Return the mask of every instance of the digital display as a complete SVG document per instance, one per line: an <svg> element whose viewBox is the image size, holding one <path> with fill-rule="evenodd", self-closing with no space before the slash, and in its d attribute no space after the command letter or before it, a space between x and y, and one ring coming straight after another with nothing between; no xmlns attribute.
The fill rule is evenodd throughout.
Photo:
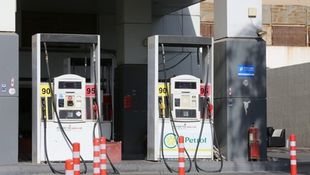
<svg viewBox="0 0 310 175"><path fill-rule="evenodd" d="M74 82L60 81L59 83L59 87L57 88L62 89L81 89L82 87L81 82Z"/></svg>
<svg viewBox="0 0 310 175"><path fill-rule="evenodd" d="M196 82L175 82L175 88L178 89L196 89Z"/></svg>

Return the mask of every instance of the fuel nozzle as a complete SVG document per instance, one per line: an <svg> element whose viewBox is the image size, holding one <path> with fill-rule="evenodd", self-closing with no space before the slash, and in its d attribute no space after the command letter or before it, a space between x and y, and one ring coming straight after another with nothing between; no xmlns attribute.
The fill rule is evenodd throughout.
<svg viewBox="0 0 310 175"><path fill-rule="evenodd" d="M44 97L42 97L41 100L41 111L42 119L45 120L47 119L46 110L46 102Z"/></svg>
<svg viewBox="0 0 310 175"><path fill-rule="evenodd" d="M212 113L214 108L213 104L210 103L210 98L208 97L206 97L204 101L204 105L207 109L207 118L211 118Z"/></svg>
<svg viewBox="0 0 310 175"><path fill-rule="evenodd" d="M93 99L93 111L96 112L98 111L98 106L95 99Z"/></svg>
<svg viewBox="0 0 310 175"><path fill-rule="evenodd" d="M166 108L164 103L163 96L159 97L159 103L160 113L160 117L162 117L163 119L164 115L164 112Z"/></svg>

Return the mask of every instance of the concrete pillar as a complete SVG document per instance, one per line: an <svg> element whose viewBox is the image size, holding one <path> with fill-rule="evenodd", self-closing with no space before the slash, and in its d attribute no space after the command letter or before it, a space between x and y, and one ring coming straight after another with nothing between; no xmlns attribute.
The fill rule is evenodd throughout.
<svg viewBox="0 0 310 175"><path fill-rule="evenodd" d="M150 35L152 18L151 0L117 0L117 6L116 4L117 14L117 21L116 19L117 25L117 51L118 55L117 56L118 64L146 64L147 60L146 58L147 52L146 46L143 45L143 41Z"/></svg>
<svg viewBox="0 0 310 175"><path fill-rule="evenodd" d="M144 44L144 40L150 35L152 18L151 0L117 0L116 8L117 14L116 20L117 24L117 60L118 66L115 71L115 82L114 86L115 92L115 126L115 140L122 140L122 159L144 159L146 154L147 116L146 112L147 90L147 48Z"/></svg>
<svg viewBox="0 0 310 175"><path fill-rule="evenodd" d="M260 160L266 160L267 156L266 137L266 44L259 34L263 32L261 31L262 17L262 0L251 0L247 1L241 0L214 0L215 17L214 15L215 22L214 71L215 69L214 80L214 121L220 147L222 152L227 159L233 161L240 161L248 160L249 143L248 138L248 130L252 123L259 129Z"/></svg>
<svg viewBox="0 0 310 175"><path fill-rule="evenodd" d="M0 31L3 32L15 32L15 22L16 4L16 0L0 0Z"/></svg>
<svg viewBox="0 0 310 175"><path fill-rule="evenodd" d="M0 141L0 165L9 164L16 164L18 161L18 106L19 92L18 55L18 37L15 33L15 26L16 0L0 0L0 54L1 52L0 61L0 82L1 86L0 99Z"/></svg>

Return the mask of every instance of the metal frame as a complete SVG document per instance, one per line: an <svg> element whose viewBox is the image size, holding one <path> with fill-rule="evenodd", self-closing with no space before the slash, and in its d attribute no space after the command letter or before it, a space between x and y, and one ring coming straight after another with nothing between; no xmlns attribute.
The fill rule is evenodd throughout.
<svg viewBox="0 0 310 175"><path fill-rule="evenodd" d="M40 150L39 151L40 146L40 142L37 138L41 138L41 134L40 130L41 126L41 120L39 119L40 109L40 94L41 72L41 43L45 42L48 43L61 43L82 44L90 44L95 46L95 49L91 51L91 56L95 58L96 62L95 66L91 60L91 69L96 68L96 74L98 94L100 98L100 78L101 80L100 73L100 35L91 35L69 34L56 34L40 33L32 36L32 163L40 163L40 157L42 156ZM94 82L94 76L95 75L91 74L91 82ZM101 100L102 99L98 98L98 103L101 104ZM100 104L99 106L99 111L102 111Z"/></svg>
<svg viewBox="0 0 310 175"><path fill-rule="evenodd" d="M158 91L158 82L159 78L158 74L159 70L158 63L159 65L159 45L163 44L167 47L202 47L202 69L203 77L199 77L204 81L206 80L206 70L209 63L209 69L213 70L213 38L200 37L194 36L183 36L155 35L148 38L148 101L147 99L148 108L147 115L148 119L147 126L148 130L147 137L148 135L147 148L147 160L158 160L159 150L159 142L156 138L159 137L157 132L153 132L158 129L159 129L159 125L158 121L159 117L159 111L157 91ZM213 71L211 71L209 75L209 83L211 83L211 90L212 88L211 97L211 103L213 103ZM207 83L206 81L202 83ZM210 60L207 59L210 58Z"/></svg>

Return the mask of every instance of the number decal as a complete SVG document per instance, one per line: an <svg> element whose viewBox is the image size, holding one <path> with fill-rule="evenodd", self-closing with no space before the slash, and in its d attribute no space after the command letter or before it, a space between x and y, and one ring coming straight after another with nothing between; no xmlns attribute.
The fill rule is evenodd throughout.
<svg viewBox="0 0 310 175"><path fill-rule="evenodd" d="M50 97L51 95L51 89L49 88L49 84L47 83L41 83L40 86L40 96L43 97Z"/></svg>
<svg viewBox="0 0 310 175"><path fill-rule="evenodd" d="M162 96L167 96L167 88L166 88L164 83L159 83L158 88L159 86L158 91L159 94L157 95ZM167 85L168 87L169 89L169 84Z"/></svg>
<svg viewBox="0 0 310 175"><path fill-rule="evenodd" d="M86 96L89 97L94 97L95 95L96 89L94 85L95 84L87 84L86 87Z"/></svg>

